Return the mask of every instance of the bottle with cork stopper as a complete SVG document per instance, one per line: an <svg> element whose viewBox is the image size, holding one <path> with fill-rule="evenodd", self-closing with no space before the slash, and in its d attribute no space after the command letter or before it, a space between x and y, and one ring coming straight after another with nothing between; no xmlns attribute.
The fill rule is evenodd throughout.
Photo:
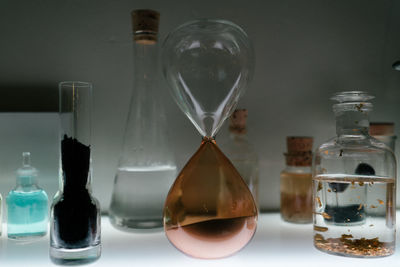
<svg viewBox="0 0 400 267"><path fill-rule="evenodd" d="M330 100L336 101L333 107L336 123L336 136L321 144L315 151L313 155L312 179L313 183L313 212L314 246L321 251L331 254L352 257L381 257L388 256L394 253L396 238L395 214L396 192L396 159L391 149L370 135L369 115L373 107L371 101L374 97L366 92L360 91L347 91L335 93Z"/></svg>
<svg viewBox="0 0 400 267"><path fill-rule="evenodd" d="M259 163L258 156L253 146L249 141L247 135L247 129L246 125L247 121L248 113L247 109L236 109L230 117L229 130L230 133L229 138L226 142L221 144L221 148L225 154L235 167L248 186L258 207L259 203L258 200L259 188Z"/></svg>
<svg viewBox="0 0 400 267"><path fill-rule="evenodd" d="M289 136L287 139L287 153L284 154L286 159L286 168L282 171L280 176L281 214L282 219L288 222L295 223L312 223L312 175L311 171L312 159L312 153L313 137L298 136Z"/></svg>
<svg viewBox="0 0 400 267"><path fill-rule="evenodd" d="M168 141L167 122L165 114L161 87L159 81L159 60L158 56L159 48L157 40L160 14L154 10L132 10L133 42L133 87L129 111L126 124L123 145L115 177L111 203L109 209L109 215L112 225L120 230L140 232L161 231L163 224L163 205L169 189L176 176L176 166L174 157Z"/></svg>

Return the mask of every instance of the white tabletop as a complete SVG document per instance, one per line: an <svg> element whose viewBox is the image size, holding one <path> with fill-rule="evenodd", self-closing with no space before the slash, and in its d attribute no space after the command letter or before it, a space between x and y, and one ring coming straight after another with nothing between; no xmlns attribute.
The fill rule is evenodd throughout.
<svg viewBox="0 0 400 267"><path fill-rule="evenodd" d="M325 254L315 249L312 243L312 225L298 225L282 222L278 213L267 213L259 216L258 229L252 241L242 251L231 257L219 260L199 260L188 257L176 250L168 241L163 232L143 234L122 232L115 229L111 226L107 217L102 217L102 242L103 248L101 258L88 266L159 266L164 267L171 266L231 266L249 267L258 266L294 266L298 267L305 266L331 267L360 266L364 267L371 266L400 266L400 259L398 250L394 255L382 258L368 259L347 258ZM48 256L49 241L47 236L33 243L24 244L6 239L4 232L0 240L0 266L54 266Z"/></svg>

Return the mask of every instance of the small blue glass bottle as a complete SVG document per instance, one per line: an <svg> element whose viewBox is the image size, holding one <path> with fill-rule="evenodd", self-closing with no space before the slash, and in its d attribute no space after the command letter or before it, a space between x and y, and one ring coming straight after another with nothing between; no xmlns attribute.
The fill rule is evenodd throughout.
<svg viewBox="0 0 400 267"><path fill-rule="evenodd" d="M48 197L45 191L38 186L37 181L37 170L30 165L30 152L23 152L23 166L17 170L17 176L16 187L10 191L6 198L7 210L7 228L8 238L20 240L34 239L46 235L48 227Z"/></svg>

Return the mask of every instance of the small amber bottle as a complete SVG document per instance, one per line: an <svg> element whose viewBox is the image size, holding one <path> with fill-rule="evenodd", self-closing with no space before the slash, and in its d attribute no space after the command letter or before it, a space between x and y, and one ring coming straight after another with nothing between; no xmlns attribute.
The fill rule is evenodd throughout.
<svg viewBox="0 0 400 267"><path fill-rule="evenodd" d="M312 156L312 149L313 137L287 137L287 153L285 153L286 163L286 168L281 173L280 194L281 192L281 216L284 221L295 223L312 223L312 176L311 172Z"/></svg>

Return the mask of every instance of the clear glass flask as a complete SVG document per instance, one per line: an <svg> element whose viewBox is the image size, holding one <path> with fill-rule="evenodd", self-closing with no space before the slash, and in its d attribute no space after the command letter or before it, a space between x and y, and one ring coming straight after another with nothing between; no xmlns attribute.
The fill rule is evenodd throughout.
<svg viewBox="0 0 400 267"><path fill-rule="evenodd" d="M321 145L315 152L313 162L314 245L318 250L337 255L356 257L381 257L393 254L395 247L395 210L396 160L393 152L382 143L369 136L369 124L368 115L372 108L372 104L368 102L373 97L364 92L358 91L336 93L331 99L340 102L333 106L336 119L336 137Z"/></svg>
<svg viewBox="0 0 400 267"><path fill-rule="evenodd" d="M259 181L259 165L258 156L253 146L248 139L247 134L247 129L246 125L248 113L247 109L236 109L230 117L230 121L229 130L230 134L228 140L220 145L225 154L235 167L248 186L258 207Z"/></svg>
<svg viewBox="0 0 400 267"><path fill-rule="evenodd" d="M248 187L236 169L218 147L214 138L224 121L231 114L251 77L254 65L253 50L246 34L239 26L227 21L206 19L189 22L172 31L165 40L163 48L163 66L164 74L171 87L171 92L177 104L192 122L202 136L201 146L186 164L179 174L169 192L164 207L164 229L169 240L177 249L192 257L209 259L229 256L243 248L252 238L256 230L257 220L257 208L253 197Z"/></svg>
<svg viewBox="0 0 400 267"><path fill-rule="evenodd" d="M92 170L91 165L91 124L92 102L92 84L84 82L60 82L59 87L60 104L59 102L61 128L60 186L59 190L56 194L51 207L50 236L50 257L55 264L78 264L91 262L99 258L101 254L101 224L100 207L97 199L92 196L91 191Z"/></svg>
<svg viewBox="0 0 400 267"><path fill-rule="evenodd" d="M118 229L129 231L145 231L162 230L162 213L163 205L169 189L176 175L176 167L173 153L169 146L165 113L160 93L158 54L159 47L157 40L159 17L159 13L152 10L136 10L132 11L133 33L134 77L134 85L122 151L117 172L115 177L111 203L109 209L109 215L112 225Z"/></svg>
<svg viewBox="0 0 400 267"><path fill-rule="evenodd" d="M288 222L297 223L312 223L312 176L311 172L312 156L312 151L313 137L292 136L287 138L287 153L285 153L286 163L286 168L280 173L280 197L281 195L280 211L282 219Z"/></svg>
<svg viewBox="0 0 400 267"><path fill-rule="evenodd" d="M17 170L17 177L16 186L9 193L6 198L7 210L7 230L8 238L19 240L32 240L46 235L48 227L48 197L45 191L37 185L37 170L30 165L30 152L23 152L23 166Z"/></svg>

